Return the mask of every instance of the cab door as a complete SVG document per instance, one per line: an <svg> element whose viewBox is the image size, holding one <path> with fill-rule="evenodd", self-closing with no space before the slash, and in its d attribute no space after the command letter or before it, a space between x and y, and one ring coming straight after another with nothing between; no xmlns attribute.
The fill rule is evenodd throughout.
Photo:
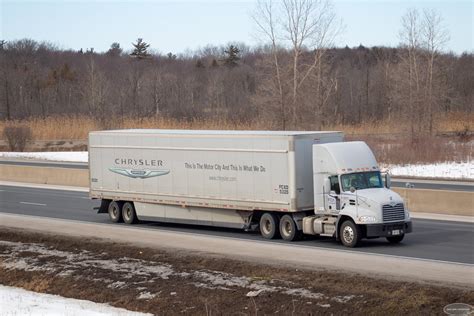
<svg viewBox="0 0 474 316"><path fill-rule="evenodd" d="M330 190L329 194L326 195L326 204L329 212L334 213L339 213L339 212L341 208L341 192L339 182L339 177L336 175L334 175L329 177L330 186Z"/></svg>

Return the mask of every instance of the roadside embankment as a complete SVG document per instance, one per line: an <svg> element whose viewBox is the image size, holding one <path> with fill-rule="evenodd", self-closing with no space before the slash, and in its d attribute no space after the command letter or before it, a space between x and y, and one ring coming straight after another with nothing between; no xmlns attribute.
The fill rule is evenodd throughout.
<svg viewBox="0 0 474 316"><path fill-rule="evenodd" d="M255 315L259 314L306 315L312 314L353 315L367 315L379 310L389 314L411 314L415 311L422 314L440 314L446 305L456 302L472 302L474 298L472 289L449 287L444 284L431 284L395 279L387 279L319 268L317 260L303 269L296 265L280 266L273 260L262 260L251 262L235 259L230 256L212 255L175 249L171 251L160 248L160 243L135 245L122 243L123 239L119 238L109 242L99 238L69 237L52 233L35 233L28 231L8 228L0 230L0 283L34 291L94 301L132 310L157 314L225 315L230 314ZM276 254L282 257L288 256L284 248ZM227 240L230 246L234 247L232 240ZM72 232L81 231L81 226Z"/></svg>
<svg viewBox="0 0 474 316"><path fill-rule="evenodd" d="M0 180L7 181L47 184L86 187L89 185L89 174L88 169L61 168L45 166L46 167L38 166L10 165L4 164L0 164Z"/></svg>
<svg viewBox="0 0 474 316"><path fill-rule="evenodd" d="M405 200L410 211L417 212L451 215L466 216L474 216L474 193L461 191L441 190L417 189L393 188L392 189L401 195Z"/></svg>

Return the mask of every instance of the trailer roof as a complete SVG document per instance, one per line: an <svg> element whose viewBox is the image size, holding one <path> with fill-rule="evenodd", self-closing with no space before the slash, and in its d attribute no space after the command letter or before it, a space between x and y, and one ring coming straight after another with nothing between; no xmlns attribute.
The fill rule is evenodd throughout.
<svg viewBox="0 0 474 316"><path fill-rule="evenodd" d="M113 130L97 131L92 133L109 133L113 134L120 133L146 134L150 134L189 135L247 135L270 136L287 136L310 135L319 134L338 133L342 133L339 131L275 131L253 130L195 130L173 129L123 129L119 130Z"/></svg>

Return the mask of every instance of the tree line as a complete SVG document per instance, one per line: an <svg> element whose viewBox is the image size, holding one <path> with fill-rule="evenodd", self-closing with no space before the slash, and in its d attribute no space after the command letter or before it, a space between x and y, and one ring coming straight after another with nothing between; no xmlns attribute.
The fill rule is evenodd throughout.
<svg viewBox="0 0 474 316"><path fill-rule="evenodd" d="M276 129L315 129L334 124L358 124L388 120L396 120L414 132L432 132L436 116L457 112L472 113L474 88L474 59L471 51L459 55L443 52L443 47L449 36L442 27L441 16L433 11L410 10L401 20L400 34L401 44L397 47L334 47L334 41L340 30L330 2L285 0L275 6L270 2L260 2L253 16L257 28L261 34L261 45L252 48L242 43L233 43L226 46L208 46L186 54L156 54L144 39L137 39L126 51L117 43L112 43L108 52L98 53L91 48L84 51L62 50L49 43L25 39L7 42L0 40L0 118L9 120L56 115L90 115L109 125L127 116L143 117L161 116L179 119L224 119L233 121L264 120Z"/></svg>

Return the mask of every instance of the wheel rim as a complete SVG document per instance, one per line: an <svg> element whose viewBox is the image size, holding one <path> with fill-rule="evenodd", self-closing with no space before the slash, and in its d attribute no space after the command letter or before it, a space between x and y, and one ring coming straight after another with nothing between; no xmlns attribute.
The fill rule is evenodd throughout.
<svg viewBox="0 0 474 316"><path fill-rule="evenodd" d="M118 207L114 206L113 205L112 214L113 218L117 218L118 216Z"/></svg>
<svg viewBox="0 0 474 316"><path fill-rule="evenodd" d="M353 227L347 226L343 228L343 236L344 240L348 243L352 243L352 242L354 239L354 232L352 228Z"/></svg>
<svg viewBox="0 0 474 316"><path fill-rule="evenodd" d="M125 206L125 209L124 216L127 221L131 218L131 208L129 206Z"/></svg>
<svg viewBox="0 0 474 316"><path fill-rule="evenodd" d="M285 220L285 222L283 224L283 232L285 236L290 236L292 232L292 227L291 223L287 220Z"/></svg>
<svg viewBox="0 0 474 316"><path fill-rule="evenodd" d="M266 233L266 235L270 234L272 228L272 224L270 220L269 219L265 219L263 225L262 229L265 235Z"/></svg>

